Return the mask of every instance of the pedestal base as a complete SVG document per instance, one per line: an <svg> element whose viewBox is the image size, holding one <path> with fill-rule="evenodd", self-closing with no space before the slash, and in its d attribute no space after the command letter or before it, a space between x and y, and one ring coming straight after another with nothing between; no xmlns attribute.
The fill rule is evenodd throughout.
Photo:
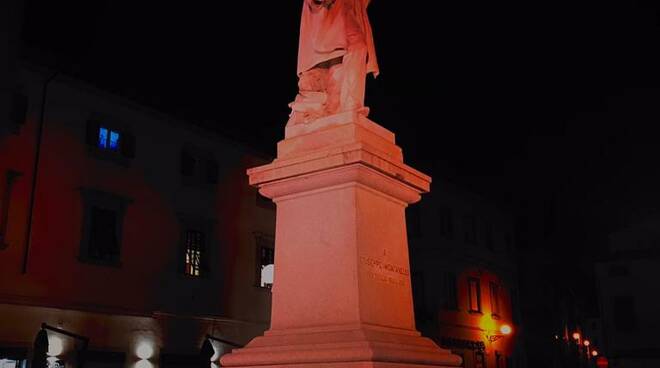
<svg viewBox="0 0 660 368"><path fill-rule="evenodd" d="M231 354L222 358L222 365L229 367L453 367L461 365L461 358L452 354L448 351L440 348L431 340L420 336L417 331L396 329L377 326L363 325L309 328L279 331L267 331L264 336L255 338L246 348L233 350Z"/></svg>
<svg viewBox="0 0 660 368"><path fill-rule="evenodd" d="M415 330L406 232L405 207L420 200L421 194L429 191L431 178L404 164L401 150L395 143L394 134L358 114L343 114L302 126L287 127L287 138L278 144L278 157L273 163L249 170L250 183L259 187L259 192L277 203L275 270L270 331L252 340L244 349L235 349L220 360L223 367L455 367L461 365L461 358L441 348Z"/></svg>
<svg viewBox="0 0 660 368"><path fill-rule="evenodd" d="M331 363L308 363L296 364L274 365L244 366L247 368L288 368L292 367L299 368L427 368L431 367L436 368L451 368L455 366L443 366L435 365L431 366L427 365L412 364L398 363L376 362L364 361L366 362L353 362Z"/></svg>

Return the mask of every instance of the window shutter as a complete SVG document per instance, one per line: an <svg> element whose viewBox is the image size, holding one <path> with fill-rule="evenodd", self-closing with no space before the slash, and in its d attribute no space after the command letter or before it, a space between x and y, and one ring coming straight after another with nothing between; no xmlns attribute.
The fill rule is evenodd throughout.
<svg viewBox="0 0 660 368"><path fill-rule="evenodd" d="M125 131L121 133L120 142L120 147L122 155L127 158L131 159L135 158L135 139L134 135Z"/></svg>
<svg viewBox="0 0 660 368"><path fill-rule="evenodd" d="M96 121L92 120L87 121L86 142L88 145L96 147L98 144L98 140L100 124Z"/></svg>

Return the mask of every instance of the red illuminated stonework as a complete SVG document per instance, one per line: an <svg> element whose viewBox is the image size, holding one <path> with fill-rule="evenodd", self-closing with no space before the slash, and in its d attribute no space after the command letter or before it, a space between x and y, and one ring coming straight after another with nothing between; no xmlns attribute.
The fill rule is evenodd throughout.
<svg viewBox="0 0 660 368"><path fill-rule="evenodd" d="M277 205L276 239L276 264L270 329L263 336L255 338L245 348L235 350L221 359L222 366L239 367L265 366L272 367L416 367L424 366L445 367L461 365L461 358L451 354L417 332L414 320L404 208L420 199L420 194L428 192L431 178L403 164L401 149L395 145L393 134L357 113L347 113L315 121L311 124L288 127L286 138L278 144L278 157L273 163L249 170L250 184L258 186L263 195L274 200Z"/></svg>

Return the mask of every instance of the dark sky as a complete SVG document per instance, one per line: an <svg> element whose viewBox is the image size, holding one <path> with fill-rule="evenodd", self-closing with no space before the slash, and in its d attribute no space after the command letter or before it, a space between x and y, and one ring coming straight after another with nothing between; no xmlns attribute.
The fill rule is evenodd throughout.
<svg viewBox="0 0 660 368"><path fill-rule="evenodd" d="M370 11L382 76L368 83L367 101L373 120L395 132L409 163L436 176L446 177L512 206L525 223L523 240L531 247L537 238L556 240L551 246L589 260L602 251L605 233L658 212L660 204L656 124L660 124L660 56L660 6L654 0L594 0L431 2L373 0ZM230 1L214 2L118 1L72 1L28 0L23 38L28 48L43 51L26 53L104 88L218 130L271 154L287 120L288 104L296 93L295 73L300 1Z"/></svg>

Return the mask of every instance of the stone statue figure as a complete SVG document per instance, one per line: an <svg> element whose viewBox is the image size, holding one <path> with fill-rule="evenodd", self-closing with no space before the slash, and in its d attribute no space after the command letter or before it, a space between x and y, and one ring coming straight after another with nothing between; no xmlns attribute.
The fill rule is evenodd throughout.
<svg viewBox="0 0 660 368"><path fill-rule="evenodd" d="M297 71L299 91L294 102L290 103L291 111L289 124L308 123L322 117L349 111L356 111L365 115L369 112L364 103L366 74L371 73L376 77L379 72L372 33L367 14L367 8L370 0L304 0L301 22Z"/></svg>

